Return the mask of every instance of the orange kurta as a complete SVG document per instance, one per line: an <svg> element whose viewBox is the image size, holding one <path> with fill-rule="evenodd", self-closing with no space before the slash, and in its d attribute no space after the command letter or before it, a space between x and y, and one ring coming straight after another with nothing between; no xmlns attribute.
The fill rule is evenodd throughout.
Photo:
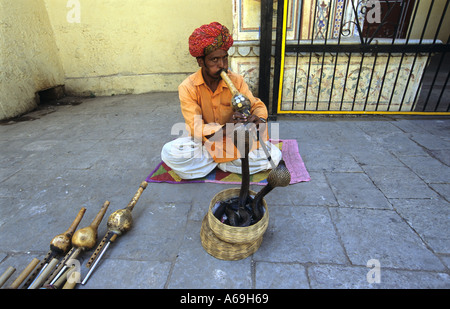
<svg viewBox="0 0 450 309"><path fill-rule="evenodd" d="M188 77L182 82L178 88L182 113L191 136L202 141L205 146L216 162L220 163L234 160L239 157L231 139L227 137L220 141L215 141L209 140L205 137L223 129L225 130L224 126L233 113L231 104L232 94L223 80L221 80L214 94L204 81L200 68L199 70ZM241 93L249 99L251 103L251 113L259 117L267 119L268 115L267 109L265 105L260 99L253 96L242 76L231 72L228 75L237 89ZM267 138L267 134L263 134L265 141Z"/></svg>

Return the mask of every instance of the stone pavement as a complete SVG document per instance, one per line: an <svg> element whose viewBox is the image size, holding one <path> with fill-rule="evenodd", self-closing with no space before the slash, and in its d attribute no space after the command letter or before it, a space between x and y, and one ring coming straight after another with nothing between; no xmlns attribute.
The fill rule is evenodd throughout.
<svg viewBox="0 0 450 309"><path fill-rule="evenodd" d="M269 206L270 222L260 249L250 257L237 261L221 261L207 254L202 247L199 236L201 221L214 194L233 185L150 183L133 210L134 226L113 244L86 285L77 285L79 289L108 288L166 288L170 289L193 288L319 289L324 288L450 288L450 119L442 117L358 116L278 116L280 138L298 140L300 153L311 176L311 181L275 189L266 199ZM0 274L13 265L17 270L4 287L8 286L34 257L43 258L49 249L50 240L56 235L65 231L83 206L87 209L79 228L89 225L106 199L111 203L98 231L99 239L106 233L106 219L113 211L125 207L142 182L160 161L160 150L164 143L178 136L178 131L171 133L172 124L183 122L176 93L150 93L146 94L90 98L64 98L55 105L44 106L14 121L3 122L0 127ZM82 254L82 277L88 272L84 266L93 250Z"/></svg>

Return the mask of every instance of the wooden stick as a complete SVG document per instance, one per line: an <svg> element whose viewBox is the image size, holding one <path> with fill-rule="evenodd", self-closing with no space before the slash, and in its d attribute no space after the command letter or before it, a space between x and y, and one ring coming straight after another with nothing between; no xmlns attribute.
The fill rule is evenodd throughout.
<svg viewBox="0 0 450 309"><path fill-rule="evenodd" d="M80 272L74 271L68 276L67 281L63 287L62 289L74 289L76 285L80 280L81 275Z"/></svg>
<svg viewBox="0 0 450 309"><path fill-rule="evenodd" d="M132 211L134 207L139 199L143 191L144 191L148 184L146 181L143 181L140 185L140 186L138 190L135 194L131 201L129 203L126 207L129 211Z"/></svg>
<svg viewBox="0 0 450 309"><path fill-rule="evenodd" d="M36 279L29 287L29 289L36 289L40 287L45 281L47 278L53 271L56 267L59 262L59 260L55 258L53 258L49 263L48 265Z"/></svg>
<svg viewBox="0 0 450 309"><path fill-rule="evenodd" d="M67 279L66 277L70 270L69 268L65 273L63 273L53 285L54 288L58 289L65 283Z"/></svg>
<svg viewBox="0 0 450 309"><path fill-rule="evenodd" d="M19 275L15 280L10 286L11 289L17 289L28 276L38 264L39 264L40 260L36 258L34 258L23 271Z"/></svg>
<svg viewBox="0 0 450 309"><path fill-rule="evenodd" d="M0 286L1 288L12 275L15 271L17 269L13 268L15 267L9 266L5 272L0 276Z"/></svg>

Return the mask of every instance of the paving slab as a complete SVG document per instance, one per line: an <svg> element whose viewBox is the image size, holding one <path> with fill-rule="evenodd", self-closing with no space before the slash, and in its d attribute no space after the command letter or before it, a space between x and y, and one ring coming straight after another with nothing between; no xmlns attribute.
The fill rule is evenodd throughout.
<svg viewBox="0 0 450 309"><path fill-rule="evenodd" d="M361 265L365 266L369 260L375 259L379 261L382 267L415 270L422 270L445 271L445 267L436 256L425 245L421 239L403 220L396 212L384 210L338 208L334 208L330 210L345 251L353 265Z"/></svg>
<svg viewBox="0 0 450 309"><path fill-rule="evenodd" d="M203 248L199 238L201 222L196 222L190 221L186 228L186 233L180 248L180 252L174 265L172 270L168 288L197 289L248 289L252 288L252 284L251 257L236 261L224 261L216 258L208 254Z"/></svg>
<svg viewBox="0 0 450 309"><path fill-rule="evenodd" d="M225 189L240 186L234 185L203 183L177 185L150 182L133 211L133 228L112 244L86 286L77 285L78 289L296 289L349 288L429 289L450 287L450 242L449 238L450 180L450 119L445 117L281 115L270 126L279 128L279 138L297 140L300 154L311 177L310 181L274 189L266 198L269 208L270 220L260 248L252 255L240 261L225 261L214 258L203 249L200 239L201 222L214 195ZM87 209L79 228L89 225L104 202L110 200L110 205L98 230L99 239L107 232L106 219L113 211L126 206L142 182L160 162L160 152L164 143L181 135L176 125L183 122L177 93L146 93L148 94L89 98L65 98L53 105L43 106L23 117L0 123L0 250L0 273L10 265L17 269L6 285L11 283L34 257L43 258L49 249L50 239L66 230L82 206ZM373 268L366 266L372 258L380 264L380 282L372 282ZM80 258L82 276L87 273L86 262L95 249L89 249ZM258 191L262 186L251 185L251 189Z"/></svg>
<svg viewBox="0 0 450 309"><path fill-rule="evenodd" d="M342 247L328 211L325 207L313 207L309 206L295 207L290 207L278 206L269 210L270 219L269 225L260 248L254 255L255 261L276 262L331 263L346 263L348 260Z"/></svg>
<svg viewBox="0 0 450 309"><path fill-rule="evenodd" d="M401 161L426 183L447 183L450 179L450 171L447 166L434 158L430 156L398 156L399 160ZM450 149L449 152L450 155Z"/></svg>
<svg viewBox="0 0 450 309"><path fill-rule="evenodd" d="M403 167L397 166L386 169L382 166L364 166L363 168L368 176L370 177L375 184L387 198L436 198L437 194L421 179L412 171L407 167L403 166Z"/></svg>
<svg viewBox="0 0 450 309"><path fill-rule="evenodd" d="M450 224L450 208L445 206L445 203L439 198L437 199L399 199L391 200L393 206L396 210L408 223L411 227L435 253L450 254L450 234L443 231L448 231Z"/></svg>
<svg viewBox="0 0 450 309"><path fill-rule="evenodd" d="M384 209L392 209L391 205L382 192L375 186L370 178L365 173L327 173L326 175L330 185L338 201L340 206L345 207L369 208Z"/></svg>
<svg viewBox="0 0 450 309"><path fill-rule="evenodd" d="M163 289L165 285L170 272L171 262L164 262L148 260L143 261L118 259L114 258L109 258L102 261L89 278L86 284L80 286L85 289ZM86 275L88 270L82 264L82 279Z"/></svg>
<svg viewBox="0 0 450 309"><path fill-rule="evenodd" d="M410 271L387 269L380 267L379 271L378 282L373 279L366 279L371 277L370 271L374 271L373 267L348 266L338 265L315 265L308 268L309 277L311 284L311 288L316 289L446 289L450 288L449 281L449 275L445 273L439 273Z"/></svg>
<svg viewBox="0 0 450 309"><path fill-rule="evenodd" d="M255 271L255 275L256 289L309 289L310 287L306 269L306 267L300 264L282 263L256 262Z"/></svg>

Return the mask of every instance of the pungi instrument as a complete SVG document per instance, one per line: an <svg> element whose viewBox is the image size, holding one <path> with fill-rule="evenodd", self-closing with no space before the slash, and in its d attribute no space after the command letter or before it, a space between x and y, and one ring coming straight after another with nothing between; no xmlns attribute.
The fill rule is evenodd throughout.
<svg viewBox="0 0 450 309"><path fill-rule="evenodd" d="M77 259L80 254L85 251L94 248L97 240L97 234L98 227L104 216L110 204L109 200L105 202L90 225L81 229L77 230L73 235L72 239L72 243L73 247L66 255L64 259L65 263L61 263L63 267L59 267L59 271L51 283L51 284L55 282L59 279L61 275L65 273L66 269L72 265L71 260Z"/></svg>
<svg viewBox="0 0 450 309"><path fill-rule="evenodd" d="M108 230L106 234L94 252L86 265L90 269L88 273L82 282L82 285L86 284L87 281L97 265L100 260L112 242L116 241L116 238L126 232L131 228L133 220L132 219L132 211L138 200L148 184L146 181L143 181L135 194L129 203L125 208L117 210L110 215L107 222L107 226Z"/></svg>
<svg viewBox="0 0 450 309"><path fill-rule="evenodd" d="M232 106L233 111L237 111L242 113L246 117L250 116L250 112L251 104L248 98L241 93L240 93L231 80L227 74L227 72L224 68L220 73L221 78L223 79L227 86L230 90L232 94L231 104Z"/></svg>
<svg viewBox="0 0 450 309"><path fill-rule="evenodd" d="M57 256L64 256L70 249L72 245L71 240L73 234L84 215L86 210L83 206L78 213L76 217L70 226L65 232L58 235L53 238L50 244L50 249L47 254L36 269L33 272L30 277L24 285L24 289L25 288L29 287L40 273L43 272L48 265L51 260Z"/></svg>

